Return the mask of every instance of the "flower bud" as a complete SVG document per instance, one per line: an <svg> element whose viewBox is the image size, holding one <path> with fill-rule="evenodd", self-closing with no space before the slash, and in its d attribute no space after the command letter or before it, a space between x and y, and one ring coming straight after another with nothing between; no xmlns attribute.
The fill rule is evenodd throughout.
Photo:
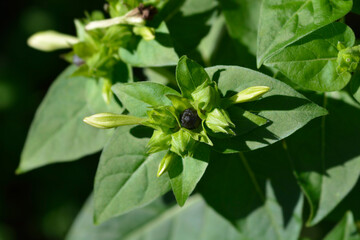
<svg viewBox="0 0 360 240"><path fill-rule="evenodd" d="M212 112L207 115L206 122L207 127L210 128L213 132L218 133L223 133L228 134L235 135L234 131L230 128L234 128L236 126L231 122L230 118L225 110L216 108Z"/></svg>
<svg viewBox="0 0 360 240"><path fill-rule="evenodd" d="M40 32L36 33L29 38L27 42L29 46L38 50L44 51L48 52L57 50L70 48L75 44L79 42L79 39L73 36L68 35L64 34L54 31L51 30L49 31Z"/></svg>
<svg viewBox="0 0 360 240"><path fill-rule="evenodd" d="M135 26L133 29L134 34L141 36L144 40L148 41L156 39L155 38L155 29L150 27L142 26Z"/></svg>
<svg viewBox="0 0 360 240"><path fill-rule="evenodd" d="M171 140L171 134L168 134L158 130L155 130L147 145L148 150L147 153L149 153L149 154L161 151L166 150L170 148Z"/></svg>
<svg viewBox="0 0 360 240"><path fill-rule="evenodd" d="M182 129L171 135L172 140L171 141L171 151L179 155L180 156L184 156L188 154L190 152L192 152L192 149L195 143L195 141L191 136L191 134L186 131L185 131Z"/></svg>
<svg viewBox="0 0 360 240"><path fill-rule="evenodd" d="M136 125L141 124L147 120L146 118L142 118L126 115L122 115L111 113L100 113L84 118L83 121L88 124L95 127L105 129L109 128L113 128L126 125Z"/></svg>
<svg viewBox="0 0 360 240"><path fill-rule="evenodd" d="M157 177L159 177L168 170L172 162L178 158L179 158L176 154L170 151L168 151L164 158L161 161L158 167Z"/></svg>
<svg viewBox="0 0 360 240"><path fill-rule="evenodd" d="M227 100L228 101L228 105L240 103L253 101L258 99L263 95L271 89L267 86L253 86L241 91Z"/></svg>
<svg viewBox="0 0 360 240"><path fill-rule="evenodd" d="M341 74L345 72L353 72L357 69L360 59L360 46L356 46L348 48L344 48L344 46L340 43L338 43L338 49L341 49L338 54L337 62L338 64L337 69L336 69L338 74Z"/></svg>
<svg viewBox="0 0 360 240"><path fill-rule="evenodd" d="M175 111L172 107L168 106L165 106L161 107L155 108L150 111L146 112L149 118L149 120L144 124L155 129L160 130L166 132L177 127L178 125L177 119L176 119L175 115Z"/></svg>
<svg viewBox="0 0 360 240"><path fill-rule="evenodd" d="M205 83L198 87L191 95L194 101L194 104L197 110L201 112L208 112L212 111L215 107L217 107L219 103L220 97L219 93L215 86L211 86L206 81Z"/></svg>

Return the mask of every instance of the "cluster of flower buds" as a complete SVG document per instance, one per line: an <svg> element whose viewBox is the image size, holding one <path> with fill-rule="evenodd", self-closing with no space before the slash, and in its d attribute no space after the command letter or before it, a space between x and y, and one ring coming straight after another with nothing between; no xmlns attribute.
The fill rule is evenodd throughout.
<svg viewBox="0 0 360 240"><path fill-rule="evenodd" d="M195 81L192 78L197 74L182 74L182 82L177 81L183 94L171 94L165 96L171 101L172 105L168 106L159 106L151 108L147 113L147 118L140 118L124 115L105 113L96 114L84 119L85 122L93 126L103 128L109 128L127 125L139 124L153 128L154 132L148 143L148 154L166 150L169 151L159 165L157 176L160 176L167 171L173 161L179 156L183 157L193 155L196 148L197 143L201 142L206 144L212 146L213 144L209 136L220 133L230 137L236 135L234 129L236 126L231 120L227 111L232 105L256 100L271 89L266 86L256 86L248 88L228 98L222 98L217 86L216 82L212 81L203 68L198 64L184 56L179 60L178 69L181 69L183 65L190 62L195 70L193 72L199 72L203 79ZM194 87L194 82L201 83Z"/></svg>
<svg viewBox="0 0 360 240"><path fill-rule="evenodd" d="M341 74L345 72L354 72L357 70L360 60L360 45L346 48L341 42L338 42L337 47L339 51L337 61L338 65L337 66L337 74Z"/></svg>

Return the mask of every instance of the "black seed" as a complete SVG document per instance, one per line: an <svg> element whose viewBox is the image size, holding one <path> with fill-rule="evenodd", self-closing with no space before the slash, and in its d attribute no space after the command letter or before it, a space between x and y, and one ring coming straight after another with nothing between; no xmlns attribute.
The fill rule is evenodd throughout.
<svg viewBox="0 0 360 240"><path fill-rule="evenodd" d="M181 126L188 129L195 129L200 125L201 121L201 120L198 115L196 110L189 108L190 109L186 109L180 116L181 122Z"/></svg>

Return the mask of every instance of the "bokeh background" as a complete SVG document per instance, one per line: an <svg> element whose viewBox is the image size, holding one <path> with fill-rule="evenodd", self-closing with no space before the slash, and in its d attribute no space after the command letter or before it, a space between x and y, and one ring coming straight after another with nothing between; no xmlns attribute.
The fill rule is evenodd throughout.
<svg viewBox="0 0 360 240"><path fill-rule="evenodd" d="M91 191L99 155L89 156L78 161L47 166L19 176L13 174L19 162L21 152L28 130L37 108L49 87L56 77L67 65L59 56L59 52L51 53L44 53L29 48L26 44L27 37L38 31L51 29L70 34L75 34L73 19L83 17L85 12L103 8L104 0L89 1L83 0L22 0L12 1L1 0L0 5L1 13L0 30L0 156L0 240L52 240L63 239L77 213ZM349 14L346 18L346 23L352 27L359 39L360 33L359 15ZM312 234L322 229L327 229L331 226L324 222L322 227L303 230Z"/></svg>

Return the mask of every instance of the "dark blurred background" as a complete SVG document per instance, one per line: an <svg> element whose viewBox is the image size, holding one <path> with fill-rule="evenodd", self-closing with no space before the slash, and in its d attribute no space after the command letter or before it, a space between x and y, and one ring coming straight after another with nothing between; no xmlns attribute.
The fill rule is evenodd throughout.
<svg viewBox="0 0 360 240"><path fill-rule="evenodd" d="M16 176L14 172L19 162L20 155L28 130L37 108L49 87L58 74L66 67L67 63L59 58L59 52L51 53L44 53L29 48L26 44L27 37L38 31L51 29L70 34L75 34L73 19L83 17L85 10L103 9L104 0L91 1L81 0L19 0L15 1L5 0L0 2L1 17L0 58L0 188L0 240L24 239L29 240L50 240L63 239L65 234L83 203L91 191L94 174L97 166L98 156L91 156L75 162L48 166L22 175Z"/></svg>

